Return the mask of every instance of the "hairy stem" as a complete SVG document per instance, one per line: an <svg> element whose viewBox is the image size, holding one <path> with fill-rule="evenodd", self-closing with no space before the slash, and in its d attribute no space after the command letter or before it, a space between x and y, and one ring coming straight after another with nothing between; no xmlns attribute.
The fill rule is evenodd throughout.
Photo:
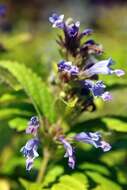
<svg viewBox="0 0 127 190"><path fill-rule="evenodd" d="M42 182L44 178L45 174L48 164L48 163L50 159L50 153L48 149L48 148L45 147L43 153L43 158L40 168L37 178L36 182L37 181L38 182Z"/></svg>

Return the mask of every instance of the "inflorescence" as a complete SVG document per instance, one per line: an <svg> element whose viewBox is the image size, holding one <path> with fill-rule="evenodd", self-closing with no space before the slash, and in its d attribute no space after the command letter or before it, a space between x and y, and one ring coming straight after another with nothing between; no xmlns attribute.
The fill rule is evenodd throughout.
<svg viewBox="0 0 127 190"><path fill-rule="evenodd" d="M102 46L91 39L84 41L84 37L91 35L94 31L91 29L86 29L81 32L79 31L80 24L79 20L75 22L71 19L64 20L64 15L58 15L55 13L53 13L49 20L53 28L57 28L63 31L63 35L59 35L57 42L64 57L64 60L61 60L57 65L58 69L58 73L60 84L67 84L62 86L67 89L61 89L65 91L65 100L67 101L76 97L78 100L76 103L75 108L78 107L81 112L86 110L92 105L94 110L95 107L94 102L94 98L99 97L104 101L112 101L112 96L109 92L105 90L106 86L103 81L97 79L99 74L106 75L110 75L114 74L119 77L125 74L123 70L119 69L112 69L111 67L114 63L111 58L103 60L98 60L94 57L100 56L103 52ZM111 150L111 145L104 141L100 133L98 132L82 132L75 135L70 140L66 138L64 133L59 133L56 138L51 139L57 144L57 142L64 146L65 152L64 157L68 158L68 166L73 169L75 168L75 150L71 143L81 142L93 145L96 148L101 148L105 152ZM28 141L25 146L21 148L21 151L26 158L26 169L29 170L32 168L34 159L39 156L37 150L39 142L38 133L40 126L38 117L33 117L31 118L26 131L27 134L31 134L35 137Z"/></svg>

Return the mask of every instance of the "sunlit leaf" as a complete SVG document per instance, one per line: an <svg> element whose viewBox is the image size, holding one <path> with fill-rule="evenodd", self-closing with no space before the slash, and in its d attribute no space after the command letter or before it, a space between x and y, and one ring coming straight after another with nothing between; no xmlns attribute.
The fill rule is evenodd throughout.
<svg viewBox="0 0 127 190"><path fill-rule="evenodd" d="M44 190L42 188L42 184L38 183L35 183L27 181L23 179L21 179L19 180L23 187L25 187L25 190Z"/></svg>
<svg viewBox="0 0 127 190"><path fill-rule="evenodd" d="M27 126L28 120L23 118L17 117L9 121L9 125L12 129L16 129L17 131L21 131L25 130Z"/></svg>
<svg viewBox="0 0 127 190"><path fill-rule="evenodd" d="M78 167L81 169L86 170L91 170L96 171L100 173L108 176L109 174L110 176L110 172L105 166L93 163L90 163L86 162L82 164Z"/></svg>
<svg viewBox="0 0 127 190"><path fill-rule="evenodd" d="M119 132L127 132L127 123L123 121L119 120L121 119L111 118L107 118L109 117L105 118L107 117L103 118L102 120L106 125L108 128Z"/></svg>
<svg viewBox="0 0 127 190"><path fill-rule="evenodd" d="M97 183L97 184L102 186L104 190L106 190L106 188L112 190L122 190L122 188L116 183L110 179L107 178L96 172L93 172L89 171L85 173L93 180L93 181Z"/></svg>
<svg viewBox="0 0 127 190"><path fill-rule="evenodd" d="M86 177L85 176L83 180L83 175L82 175L78 173L79 174L76 174L69 176L70 175L65 175L60 178L59 183L58 183L54 185L53 186L51 189L52 190L57 190L61 188L64 190L78 190L76 189L81 190L87 190L88 188L87 189L88 185L87 182L88 182ZM77 175L77 177L75 176ZM83 181L84 179L84 183Z"/></svg>
<svg viewBox="0 0 127 190"><path fill-rule="evenodd" d="M15 108L3 108L5 109L1 109L0 112L0 118L1 120L4 119L8 118L15 115L19 115L22 116L20 115L25 116L29 116L32 114L30 112Z"/></svg>
<svg viewBox="0 0 127 190"><path fill-rule="evenodd" d="M55 166L55 167L48 171L47 175L46 175L44 180L43 185L44 186L48 185L56 180L56 178L60 176L64 171L63 167L59 166Z"/></svg>

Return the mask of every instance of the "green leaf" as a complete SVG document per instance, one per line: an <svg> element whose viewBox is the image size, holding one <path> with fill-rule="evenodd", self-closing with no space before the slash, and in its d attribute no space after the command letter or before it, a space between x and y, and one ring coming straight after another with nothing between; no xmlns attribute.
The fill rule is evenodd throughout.
<svg viewBox="0 0 127 190"><path fill-rule="evenodd" d="M59 166L55 166L55 167L48 171L48 172L44 179L43 186L49 185L49 183L51 183L55 181L57 177L59 177L64 171L63 167Z"/></svg>
<svg viewBox="0 0 127 190"><path fill-rule="evenodd" d="M38 111L42 114L44 114L47 119L52 123L56 121L56 113L54 103L54 99L53 95L49 90L46 84L42 81L40 77L30 69L25 66L25 65L17 63L18 62L4 61L0 61L0 66L8 70L18 81L24 89L29 97L30 97L34 106L36 110L37 111Z"/></svg>
<svg viewBox="0 0 127 190"><path fill-rule="evenodd" d="M124 163L124 162L126 155L126 151L123 149L119 149L121 150L110 151L106 153L108 154L103 154L100 159L103 163L105 163L110 166L115 166L120 164L118 163Z"/></svg>
<svg viewBox="0 0 127 190"><path fill-rule="evenodd" d="M115 118L110 118L106 117L101 120L106 124L108 128L119 132L127 132L127 123Z"/></svg>
<svg viewBox="0 0 127 190"><path fill-rule="evenodd" d="M51 188L51 190L74 190L72 187L70 187L67 184L61 184L60 182L59 184L56 184ZM75 190L77 190L75 189Z"/></svg>
<svg viewBox="0 0 127 190"><path fill-rule="evenodd" d="M86 189L89 187L88 179L87 176L81 173L77 173L79 172L72 174L73 178L74 178L79 181L84 185Z"/></svg>
<svg viewBox="0 0 127 190"><path fill-rule="evenodd" d="M15 115L19 115L22 116L20 115L25 116L29 116L32 114L30 112L19 109L15 108L17 109L13 108L3 108L5 109L1 109L0 112L0 117L1 121L3 119L11 118L10 117Z"/></svg>
<svg viewBox="0 0 127 190"><path fill-rule="evenodd" d="M25 130L27 126L28 120L23 118L18 117L9 121L9 125L12 129L16 129L17 131L21 131Z"/></svg>
<svg viewBox="0 0 127 190"><path fill-rule="evenodd" d="M95 182L102 187L103 190L109 189L110 190L122 190L122 189L118 184L113 181L112 181L109 179L96 172L93 172L89 171L85 173ZM96 189L99 190L101 189Z"/></svg>
<svg viewBox="0 0 127 190"><path fill-rule="evenodd" d="M19 179L19 180L23 187L25 187L25 190L44 190L42 188L42 184L38 183L34 183L27 181L23 179Z"/></svg>
<svg viewBox="0 0 127 190"><path fill-rule="evenodd" d="M109 176L110 174L109 170L104 166L97 164L85 162L86 163L81 164L79 167L80 169L87 170L91 170L96 171L102 174Z"/></svg>
<svg viewBox="0 0 127 190"><path fill-rule="evenodd" d="M87 182L87 178L82 175L84 174L77 173L76 175L76 173L72 175L71 176L67 175L62 176L59 181L59 183L54 185L51 189L52 190L57 190L61 188L63 190L78 190L76 189L81 190L87 190L88 188L87 189L88 185Z"/></svg>
<svg viewBox="0 0 127 190"><path fill-rule="evenodd" d="M4 68L0 69L0 80L1 78L0 83L4 83L3 82L5 83L12 88L16 90L20 89L20 88L17 82L14 77L14 75L13 77L10 73L6 72L6 69L2 69Z"/></svg>
<svg viewBox="0 0 127 190"><path fill-rule="evenodd" d="M8 157L11 159L8 159L1 169L2 173L6 174L7 176L8 173L11 174L14 172L15 168L19 166L19 165L23 167L24 167L24 163L25 161L23 157L18 157L14 155L12 157ZM7 156L8 152L6 152L4 153L7 154L3 156L4 159L4 156Z"/></svg>

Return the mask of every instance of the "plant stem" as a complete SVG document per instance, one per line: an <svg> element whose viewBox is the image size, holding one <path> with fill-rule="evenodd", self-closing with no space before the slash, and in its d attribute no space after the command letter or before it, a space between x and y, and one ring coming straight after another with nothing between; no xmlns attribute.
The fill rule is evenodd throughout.
<svg viewBox="0 0 127 190"><path fill-rule="evenodd" d="M47 147L45 147L43 153L43 158L40 169L38 174L36 182L37 181L38 182L42 182L44 178L45 174L48 164L48 163L50 159L50 153Z"/></svg>

